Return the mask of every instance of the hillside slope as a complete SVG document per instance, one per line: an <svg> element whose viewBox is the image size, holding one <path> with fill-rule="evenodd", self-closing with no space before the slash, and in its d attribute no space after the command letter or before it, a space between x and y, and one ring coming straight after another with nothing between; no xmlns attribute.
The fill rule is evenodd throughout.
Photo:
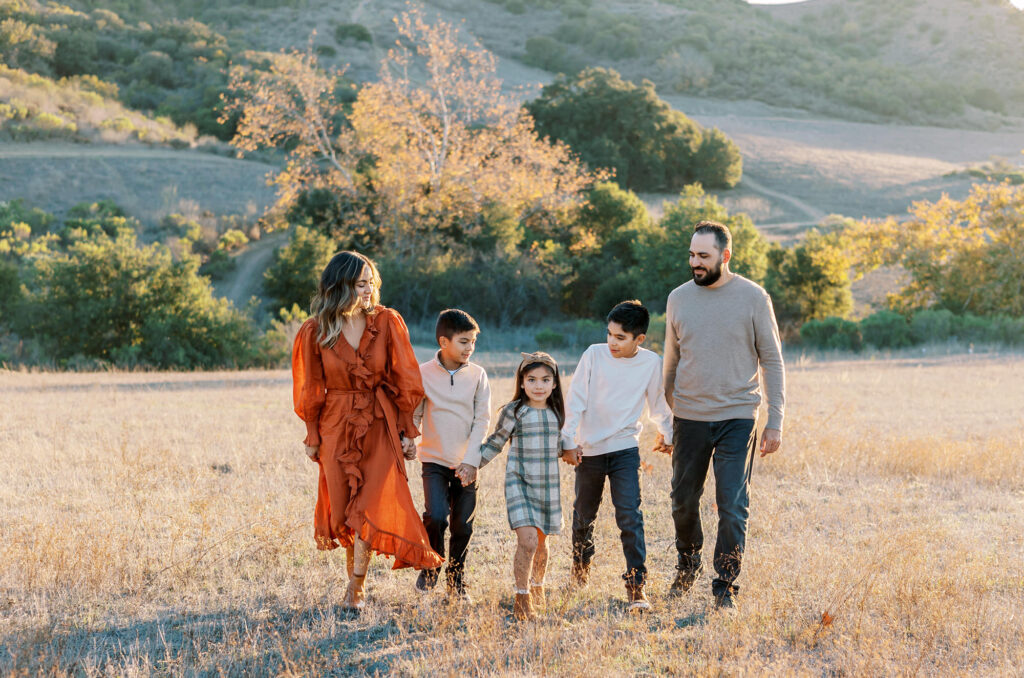
<svg viewBox="0 0 1024 678"><path fill-rule="evenodd" d="M259 215L273 200L273 190L265 184L265 176L273 167L259 162L233 159L202 152L133 146L90 145L57 143L0 143L0 200L24 199L28 204L59 214L78 203L109 199L120 205L130 214L149 224L172 212Z"/></svg>

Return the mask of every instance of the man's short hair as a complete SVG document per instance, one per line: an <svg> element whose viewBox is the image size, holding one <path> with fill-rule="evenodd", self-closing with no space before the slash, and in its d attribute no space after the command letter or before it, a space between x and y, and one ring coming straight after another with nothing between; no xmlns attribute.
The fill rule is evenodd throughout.
<svg viewBox="0 0 1024 678"><path fill-rule="evenodd" d="M622 327L624 331L633 335L634 339L638 336L647 332L649 327L650 317L649 311L645 308L639 300L628 300L617 304L608 314L605 322L616 322Z"/></svg>
<svg viewBox="0 0 1024 678"><path fill-rule="evenodd" d="M704 220L697 223L694 228L694 234L702 233L710 233L714 234L716 240L716 244L721 252L727 249L732 250L732 237L730 229L724 224L717 222L708 220Z"/></svg>
<svg viewBox="0 0 1024 678"><path fill-rule="evenodd" d="M473 317L461 310L457 309L447 309L440 312L436 323L435 330L436 339L440 344L440 337L447 337L450 341L455 334L471 331L480 332L479 326Z"/></svg>

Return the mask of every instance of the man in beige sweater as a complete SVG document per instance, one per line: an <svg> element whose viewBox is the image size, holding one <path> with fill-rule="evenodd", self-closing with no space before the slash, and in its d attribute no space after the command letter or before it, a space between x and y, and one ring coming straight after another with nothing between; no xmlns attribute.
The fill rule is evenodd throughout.
<svg viewBox="0 0 1024 678"><path fill-rule="evenodd" d="M713 463L719 522L713 563L716 575L711 585L717 608L735 609L736 580L740 572L749 515L749 483L754 454L757 447L757 413L763 397L758 372L762 372L769 414L760 447L761 457L774 452L780 447L784 408L785 377L779 334L770 297L761 286L729 270L732 253L732 236L727 226L714 222L698 222L691 240L689 262L694 279L671 291L666 306L666 331L664 365L666 396L674 414L672 504L678 556L677 573L669 594L682 595L690 589L702 570L701 551L703 543L699 506L709 466Z"/></svg>

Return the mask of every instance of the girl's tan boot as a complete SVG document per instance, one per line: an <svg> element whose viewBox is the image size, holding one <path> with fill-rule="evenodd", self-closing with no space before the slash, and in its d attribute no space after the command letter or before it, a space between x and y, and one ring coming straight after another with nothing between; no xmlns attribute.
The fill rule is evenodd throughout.
<svg viewBox="0 0 1024 678"><path fill-rule="evenodd" d="M533 621L536 617L531 601L531 597L530 593L522 593L516 592L514 595L513 614L514 618L519 621Z"/></svg>

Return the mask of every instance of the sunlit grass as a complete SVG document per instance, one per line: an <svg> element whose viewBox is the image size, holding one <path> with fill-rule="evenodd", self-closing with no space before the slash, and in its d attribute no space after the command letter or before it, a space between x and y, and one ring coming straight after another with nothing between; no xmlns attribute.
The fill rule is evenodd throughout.
<svg viewBox="0 0 1024 678"><path fill-rule="evenodd" d="M653 613L637 619L624 612L621 550L607 497L598 524L598 554L590 587L573 593L567 589L572 485L569 467L563 469L564 536L551 539L550 602L539 623L518 625L509 622L513 538L505 520L501 464L485 469L468 575L474 605L448 607L440 594L418 596L412 571L391 572L385 559L375 558L369 578L370 606L360 618L350 617L339 607L345 582L342 554L316 552L310 535L316 471L300 451L302 425L290 412L288 375L283 372L188 374L0 374L5 415L0 426L0 672L135 675L196 673L259 674L677 674L1006 674L1024 665L1020 612L1024 607L1024 421L1024 361L1017 357L792 364L789 374L789 410L783 452L754 464L751 521L738 615L713 613L707 577L682 601L664 597L674 564L667 457L646 453L643 482ZM703 508L709 553L715 525L707 496ZM511 379L497 378L495 407L509 397ZM417 505L423 497L416 464L408 465Z"/></svg>

